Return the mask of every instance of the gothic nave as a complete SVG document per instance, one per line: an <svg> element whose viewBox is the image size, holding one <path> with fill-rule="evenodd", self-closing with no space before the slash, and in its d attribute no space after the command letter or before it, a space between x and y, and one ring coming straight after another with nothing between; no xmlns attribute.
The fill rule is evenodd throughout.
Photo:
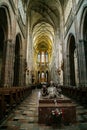
<svg viewBox="0 0 87 130"><path fill-rule="evenodd" d="M87 53L86 49L87 43L87 0L0 0L0 130L6 129L9 130L14 129L27 130L34 129L41 130L47 129L51 130L55 129L70 130L74 129L77 130L87 130ZM43 123L43 126L39 121L43 114L43 121L45 121L45 114L47 112L46 117L51 109L52 108L57 108L64 118L61 128L54 128ZM40 101L42 97L40 96L44 90L44 87L47 91L45 96L41 102ZM50 98L50 90L54 91L55 88L55 96ZM64 121L68 122L69 119L69 123L65 123ZM41 115L40 109L43 113ZM64 112L67 114L63 115L63 113ZM61 89L61 94L59 93ZM55 97L56 95L56 101Z"/></svg>

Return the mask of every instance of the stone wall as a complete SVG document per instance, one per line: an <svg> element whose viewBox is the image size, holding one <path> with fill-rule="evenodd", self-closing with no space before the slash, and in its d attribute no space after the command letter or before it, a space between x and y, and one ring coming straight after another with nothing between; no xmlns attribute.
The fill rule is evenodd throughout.
<svg viewBox="0 0 87 130"><path fill-rule="evenodd" d="M7 16L8 26L7 24L8 30L8 34L6 34L6 40L4 44L4 55L5 59L4 63L5 71L3 77L4 75L3 80L4 78L3 83L2 87L3 86L7 87L11 87L13 86L14 74L14 68L15 52L15 46L16 38L17 34L20 34L21 38L21 42L22 40L20 47L20 52L22 56L22 58L20 55L20 62L21 66L20 71L19 86L21 86L25 85L25 71L24 66L25 68L26 55L25 53L26 45L25 41L26 37L26 27L22 22L20 15L18 11L17 4L17 0L15 0L15 2L12 0L0 0L0 7L5 7L6 9Z"/></svg>
<svg viewBox="0 0 87 130"><path fill-rule="evenodd" d="M66 85L70 85L70 73L69 68L70 70L69 55L69 46L68 48L69 44L70 44L68 39L69 39L70 34L72 34L73 35L75 39L75 43L77 56L77 60L78 68L74 71L77 71L77 75L76 86L86 86L87 82L86 69L86 65L84 48L84 40L82 36L82 30L84 30L80 28L82 27L84 23L80 21L85 18L83 17L82 17L84 9L87 5L87 1L85 0L79 0L79 1L75 3L75 1L73 4L72 11L69 17L68 16L68 20L66 24L66 29L64 39L65 43L64 44L64 55L63 53L64 57L64 84Z"/></svg>

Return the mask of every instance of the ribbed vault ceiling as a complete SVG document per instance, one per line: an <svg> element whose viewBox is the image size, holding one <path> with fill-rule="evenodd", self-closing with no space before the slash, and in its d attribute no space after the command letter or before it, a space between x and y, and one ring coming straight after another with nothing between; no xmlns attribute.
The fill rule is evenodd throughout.
<svg viewBox="0 0 87 130"><path fill-rule="evenodd" d="M27 14L29 18L30 30L32 32L33 44L35 48L35 49L40 50L40 49L44 50L42 49L52 50L52 46L54 39L54 35L57 30L60 29L60 24L62 23L60 23L62 15L62 9L64 2L64 0L30 0L28 3L27 10Z"/></svg>

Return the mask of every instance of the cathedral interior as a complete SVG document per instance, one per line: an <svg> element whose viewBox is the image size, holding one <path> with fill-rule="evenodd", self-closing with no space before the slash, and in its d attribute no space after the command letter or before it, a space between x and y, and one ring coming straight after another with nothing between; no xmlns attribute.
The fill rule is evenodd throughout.
<svg viewBox="0 0 87 130"><path fill-rule="evenodd" d="M0 130L74 130L87 130L87 0L0 0ZM51 83L52 80L53 85L60 96L55 98L56 97L46 98L47 95L43 96L42 95L43 88L49 88ZM62 116L57 119L50 117L53 111L57 110L61 110ZM61 89L61 94L59 93Z"/></svg>

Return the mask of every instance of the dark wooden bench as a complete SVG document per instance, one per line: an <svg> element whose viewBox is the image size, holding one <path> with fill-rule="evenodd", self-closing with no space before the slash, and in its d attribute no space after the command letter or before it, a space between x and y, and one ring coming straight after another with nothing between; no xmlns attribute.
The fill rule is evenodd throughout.
<svg viewBox="0 0 87 130"><path fill-rule="evenodd" d="M61 87L63 94L64 94L72 98L73 98L81 103L85 103L86 105L87 99L87 87L82 86L78 87L72 86L61 86Z"/></svg>
<svg viewBox="0 0 87 130"><path fill-rule="evenodd" d="M4 97L2 93L0 93L0 123L1 121L4 117L5 113L5 106Z"/></svg>
<svg viewBox="0 0 87 130"><path fill-rule="evenodd" d="M11 110L24 100L31 92L32 91L30 87L11 87L7 88L0 88L0 121L7 115L8 115L10 111L11 113Z"/></svg>

